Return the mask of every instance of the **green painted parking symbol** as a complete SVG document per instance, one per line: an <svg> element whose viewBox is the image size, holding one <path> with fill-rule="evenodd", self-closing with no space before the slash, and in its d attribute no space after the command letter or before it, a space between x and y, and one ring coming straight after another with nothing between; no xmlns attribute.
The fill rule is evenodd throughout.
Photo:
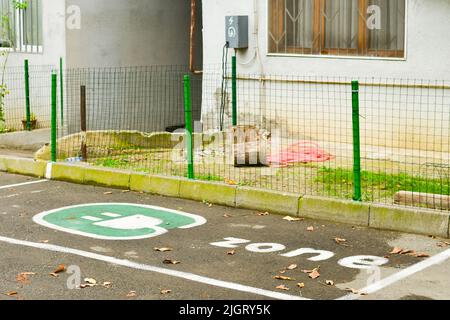
<svg viewBox="0 0 450 320"><path fill-rule="evenodd" d="M168 232L170 229L184 229L191 228L202 225L206 223L206 219L200 216L174 210L153 206L133 204L115 203L101 203L97 204L88 204L66 207L41 213L34 217L33 221L43 226L73 234L84 236L97 239L110 240L129 240L144 239L158 236Z"/></svg>

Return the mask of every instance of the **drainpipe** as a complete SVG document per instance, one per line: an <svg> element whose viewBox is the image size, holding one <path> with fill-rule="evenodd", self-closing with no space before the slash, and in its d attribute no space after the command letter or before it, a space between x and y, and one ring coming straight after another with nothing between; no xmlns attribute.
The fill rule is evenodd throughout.
<svg viewBox="0 0 450 320"><path fill-rule="evenodd" d="M190 71L194 74L201 74L204 72L201 70L196 70L195 67L195 46L194 41L195 43L196 25L196 21L197 1L195 0L191 0L191 14L190 35L190 50L189 67Z"/></svg>

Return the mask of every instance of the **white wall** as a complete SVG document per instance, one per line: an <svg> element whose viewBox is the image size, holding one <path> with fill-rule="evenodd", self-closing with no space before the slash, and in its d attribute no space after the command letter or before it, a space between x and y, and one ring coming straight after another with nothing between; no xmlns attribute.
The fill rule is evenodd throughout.
<svg viewBox="0 0 450 320"><path fill-rule="evenodd" d="M80 30L67 30L68 67L107 67L130 66L167 65L187 65L189 56L190 1L181 0L67 0L67 5L78 5L81 9L82 21Z"/></svg>
<svg viewBox="0 0 450 320"><path fill-rule="evenodd" d="M203 89L203 120L207 129L217 129L221 71L216 66L220 64L225 37L224 33L225 15L250 15L250 49L238 53L238 74L243 75L263 76L269 78L273 75L292 80L333 81L350 83L347 87L322 84L289 83L277 81L254 81L238 80L240 124L255 124L270 130L278 129L293 142L300 140L316 140L320 142L352 143L351 80L359 80L370 84L393 83L408 85L402 88L361 86L361 125L363 144L367 146L378 146L399 150L416 149L450 153L450 90L420 89L417 85L437 84L450 86L450 61L450 40L444 30L450 32L450 0L409 0L407 17L408 23L407 56L406 60L395 60L293 56L267 56L267 0L262 0L204 0L204 59L205 69L214 70L206 73ZM335 154L352 150L345 146L338 150L332 150ZM226 124L230 123L230 106L228 101ZM448 80L437 83L428 80ZM258 29L254 23L259 19Z"/></svg>
<svg viewBox="0 0 450 320"><path fill-rule="evenodd" d="M246 62L254 56L256 43L255 26L255 2L258 15L258 38L264 73L281 75L346 76L356 77L360 76L381 77L422 78L436 80L450 80L450 60L448 56L450 49L450 44L448 32L450 32L450 0L408 0L407 57L406 61L390 61L373 59L343 58L337 59L310 57L276 57L267 55L267 13L267 0L203 0L204 38L204 65L219 64L221 60L222 50L225 41L224 22L224 17L228 15L250 15L250 48L238 56L239 61ZM247 65L239 65L241 72L261 73L261 67L257 60Z"/></svg>

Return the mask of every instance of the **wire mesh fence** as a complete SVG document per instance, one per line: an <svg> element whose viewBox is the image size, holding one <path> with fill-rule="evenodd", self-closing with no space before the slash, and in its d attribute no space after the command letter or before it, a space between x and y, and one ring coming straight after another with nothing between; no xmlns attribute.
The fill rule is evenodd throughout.
<svg viewBox="0 0 450 320"><path fill-rule="evenodd" d="M355 132L353 109L351 78L337 77L267 76L239 74L237 78L237 125L233 127L233 101L231 72L224 72L215 66L204 69L203 75L191 75L191 88L193 111L193 166L196 179L302 194L352 199L355 195L355 133L359 133L361 154L361 188L363 201L381 203L395 203L449 210L450 181L450 83L446 81L368 78L359 80L359 131ZM183 75L188 73L185 67L159 67L67 70L65 74L66 100L64 122L59 128L58 157L60 161L86 161L93 165L155 174L186 177L188 172L183 91ZM83 100L86 106L86 132L80 132L84 121L79 115ZM84 99L79 91L84 85L86 92Z"/></svg>
<svg viewBox="0 0 450 320"><path fill-rule="evenodd" d="M3 110L1 115L3 119L0 132L8 132L26 130L26 111L27 107L26 96L26 75L24 67L7 67L2 74L2 86L4 94L2 106ZM50 78L52 70L52 66L29 66L29 94L31 129L50 128L51 113L50 109L51 99L51 85Z"/></svg>

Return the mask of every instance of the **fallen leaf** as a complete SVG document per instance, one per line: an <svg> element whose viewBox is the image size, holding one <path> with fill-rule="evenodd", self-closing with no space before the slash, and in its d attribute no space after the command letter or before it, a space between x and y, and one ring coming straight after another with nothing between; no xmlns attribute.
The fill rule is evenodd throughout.
<svg viewBox="0 0 450 320"><path fill-rule="evenodd" d="M180 264L180 262L175 260L166 259L162 262L165 264L170 265L175 265Z"/></svg>
<svg viewBox="0 0 450 320"><path fill-rule="evenodd" d="M122 193L128 193L132 191L129 190L123 190Z"/></svg>
<svg viewBox="0 0 450 320"><path fill-rule="evenodd" d="M136 291L130 291L127 295L127 297L131 298L132 297L136 297L137 295Z"/></svg>
<svg viewBox="0 0 450 320"><path fill-rule="evenodd" d="M299 283L298 282L297 287L302 288L306 287L305 286L305 284L303 283Z"/></svg>
<svg viewBox="0 0 450 320"><path fill-rule="evenodd" d="M429 254L425 253L413 253L415 254L410 254L413 256L419 258L429 258L430 256Z"/></svg>
<svg viewBox="0 0 450 320"><path fill-rule="evenodd" d="M173 250L172 248L164 247L160 248L156 247L155 246L154 251L161 252L169 252Z"/></svg>
<svg viewBox="0 0 450 320"><path fill-rule="evenodd" d="M311 273L310 272L309 277L314 280L315 279L319 278L320 276L320 274L318 270L316 269Z"/></svg>
<svg viewBox="0 0 450 320"><path fill-rule="evenodd" d="M86 284L93 285L97 285L97 281L95 279L91 278L85 278L84 280Z"/></svg>
<svg viewBox="0 0 450 320"><path fill-rule="evenodd" d="M84 289L87 288L91 288L95 286L96 285L85 283L83 284L82 285L81 283L80 288Z"/></svg>
<svg viewBox="0 0 450 320"><path fill-rule="evenodd" d="M10 296L14 296L18 294L18 292L14 291L10 291L12 292L9 292L5 295Z"/></svg>
<svg viewBox="0 0 450 320"><path fill-rule="evenodd" d="M16 281L17 281L23 284L27 284L30 283L29 278L27 278L31 275L35 275L35 273L29 272L25 272L18 274L16 277Z"/></svg>
<svg viewBox="0 0 450 320"><path fill-rule="evenodd" d="M236 250L230 250L232 251L228 251L227 254L228 255L232 256L236 254Z"/></svg>
<svg viewBox="0 0 450 320"><path fill-rule="evenodd" d="M49 240L41 240L40 243L49 243Z"/></svg>
<svg viewBox="0 0 450 320"><path fill-rule="evenodd" d="M330 280L326 280L326 284L330 286L334 286L334 281Z"/></svg>
<svg viewBox="0 0 450 320"><path fill-rule="evenodd" d="M161 290L161 294L164 295L169 294L173 291L171 290Z"/></svg>
<svg viewBox="0 0 450 320"><path fill-rule="evenodd" d="M361 291L351 288L346 288L345 290L354 294L359 295L363 295L361 296L367 295L368 295L368 294L364 292L359 292Z"/></svg>
<svg viewBox="0 0 450 320"><path fill-rule="evenodd" d="M289 291L290 289L284 285L279 285L281 286L277 286L276 289L285 291Z"/></svg>
<svg viewBox="0 0 450 320"><path fill-rule="evenodd" d="M271 214L268 212L260 212L255 215L260 216L267 216Z"/></svg>
<svg viewBox="0 0 450 320"><path fill-rule="evenodd" d="M230 179L225 178L224 181L226 184L231 185L236 185L239 184L235 181Z"/></svg>
<svg viewBox="0 0 450 320"><path fill-rule="evenodd" d="M290 222L294 222L300 221L304 220L300 218L296 218L289 216L287 216L282 219Z"/></svg>
<svg viewBox="0 0 450 320"><path fill-rule="evenodd" d="M315 279L319 278L320 277L319 268L316 268L312 270L304 270L301 272L308 274L310 278L314 280Z"/></svg>
<svg viewBox="0 0 450 320"><path fill-rule="evenodd" d="M307 228L308 233L309 232L313 232L314 231L314 227L312 226L311 226Z"/></svg>
<svg viewBox="0 0 450 320"><path fill-rule="evenodd" d="M114 193L112 192L105 192L102 194L107 195L111 195Z"/></svg>
<svg viewBox="0 0 450 320"><path fill-rule="evenodd" d="M286 270L280 270L279 273L281 274L285 274L286 272Z"/></svg>
<svg viewBox="0 0 450 320"><path fill-rule="evenodd" d="M337 237L337 238L334 239L335 242L339 245L340 245L347 242L347 240L342 238Z"/></svg>
<svg viewBox="0 0 450 320"><path fill-rule="evenodd" d="M437 243L437 246L443 248L450 246L450 242L446 242L445 241Z"/></svg>
<svg viewBox="0 0 450 320"><path fill-rule="evenodd" d="M286 270L294 270L298 268L298 265L296 264L292 264L286 268L288 269Z"/></svg>
<svg viewBox="0 0 450 320"><path fill-rule="evenodd" d="M103 282L102 285L103 287L108 288L108 289L112 287L112 283L110 282Z"/></svg>
<svg viewBox="0 0 450 320"><path fill-rule="evenodd" d="M283 276L277 275L278 276L274 276L274 279L279 280L288 281L292 281L296 280L290 277Z"/></svg>
<svg viewBox="0 0 450 320"><path fill-rule="evenodd" d="M64 264L60 264L56 269L56 270L53 271L52 274L58 274L66 271L66 266Z"/></svg>
<svg viewBox="0 0 450 320"><path fill-rule="evenodd" d="M56 278L60 276L59 275L55 273L50 273L50 275Z"/></svg>
<svg viewBox="0 0 450 320"><path fill-rule="evenodd" d="M224 214L223 217L226 218L232 218L232 216L228 214Z"/></svg>

